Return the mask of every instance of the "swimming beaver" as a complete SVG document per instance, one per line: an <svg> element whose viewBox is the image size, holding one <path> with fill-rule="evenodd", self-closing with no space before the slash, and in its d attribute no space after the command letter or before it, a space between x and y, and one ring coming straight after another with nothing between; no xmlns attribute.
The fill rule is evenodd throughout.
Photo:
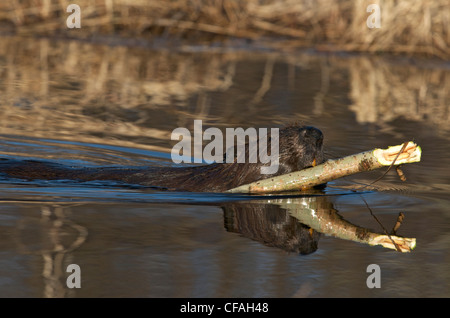
<svg viewBox="0 0 450 318"><path fill-rule="evenodd" d="M5 174L9 177L30 180L70 180L85 181L108 180L140 185L167 188L171 190L205 192L220 192L259 180L303 169L323 162L323 134L319 129L309 126L291 125L279 130L279 167L277 172L271 175L261 173L262 163L215 163L207 165L187 167L128 167L76 168L43 161L19 160L12 160L4 159L0 160L0 173ZM266 149L271 149L269 136ZM248 159L248 147L246 147L247 157Z"/></svg>

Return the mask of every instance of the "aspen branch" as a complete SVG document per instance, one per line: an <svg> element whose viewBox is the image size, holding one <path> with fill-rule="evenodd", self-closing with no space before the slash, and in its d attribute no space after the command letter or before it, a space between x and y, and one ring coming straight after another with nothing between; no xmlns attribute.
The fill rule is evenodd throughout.
<svg viewBox="0 0 450 318"><path fill-rule="evenodd" d="M385 149L375 149L337 159L329 160L322 164L309 168L287 174L265 179L231 189L225 192L238 193L270 193L275 192L304 190L339 178L361 172L370 171L387 166L419 162L421 158L422 149L418 145L410 141L405 145L392 146Z"/></svg>

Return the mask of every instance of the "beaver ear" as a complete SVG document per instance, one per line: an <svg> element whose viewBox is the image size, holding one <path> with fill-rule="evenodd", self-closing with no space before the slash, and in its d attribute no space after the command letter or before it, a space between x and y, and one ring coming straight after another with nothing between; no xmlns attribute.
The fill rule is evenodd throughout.
<svg viewBox="0 0 450 318"><path fill-rule="evenodd" d="M303 124L301 122L297 121L292 121L294 122L289 122L288 124L283 127L284 128L303 127Z"/></svg>
<svg viewBox="0 0 450 318"><path fill-rule="evenodd" d="M318 129L314 127L310 126L305 126L300 129L300 136L302 137L306 137L306 136L314 138L318 140L323 140L323 133Z"/></svg>
<svg viewBox="0 0 450 318"><path fill-rule="evenodd" d="M303 138L305 137L307 133L307 129L306 128L308 127L300 127L299 130L299 135L302 139Z"/></svg>

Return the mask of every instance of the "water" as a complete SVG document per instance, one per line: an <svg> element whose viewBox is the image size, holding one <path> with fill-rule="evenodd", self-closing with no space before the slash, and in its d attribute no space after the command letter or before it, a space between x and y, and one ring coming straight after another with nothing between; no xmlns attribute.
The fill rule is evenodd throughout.
<svg viewBox="0 0 450 318"><path fill-rule="evenodd" d="M71 165L96 166L109 165L170 166L171 131L179 126L193 130L193 119L202 119L204 127L278 127L293 121L315 126L324 132L326 154L332 158L413 140L423 147L422 162L402 167L408 179L403 182L391 171L373 189L353 193L350 188L376 180L384 171L361 174L331 182L323 192L308 195L258 196L170 192L109 182L34 181L0 178L0 297L364 297L450 297L450 241L449 160L450 140L448 107L449 65L445 62L397 58L318 54L310 51L301 51L290 54L230 46L222 50L191 46L171 48L112 46L72 41L5 37L0 39L0 157L45 160ZM392 229L401 211L405 216L397 235L417 239L417 246L411 253L401 253L313 231L301 223L293 211L299 211L302 222L308 222L312 212L330 217L337 214L350 225L381 233ZM371 289L366 286L367 268L372 263L381 267L381 289ZM68 264L78 264L81 269L81 289L66 288Z"/></svg>

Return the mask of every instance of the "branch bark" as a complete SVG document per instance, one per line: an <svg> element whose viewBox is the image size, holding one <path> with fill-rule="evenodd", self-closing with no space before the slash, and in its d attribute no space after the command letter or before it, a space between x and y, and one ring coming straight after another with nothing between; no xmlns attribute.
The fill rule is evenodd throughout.
<svg viewBox="0 0 450 318"><path fill-rule="evenodd" d="M265 179L231 189L225 192L238 193L266 193L303 190L346 176L362 172L378 169L387 166L418 162L420 161L422 149L418 145L411 141L406 144L388 147L387 149L379 149L379 148L333 160L329 160L324 163L314 167L278 176Z"/></svg>

